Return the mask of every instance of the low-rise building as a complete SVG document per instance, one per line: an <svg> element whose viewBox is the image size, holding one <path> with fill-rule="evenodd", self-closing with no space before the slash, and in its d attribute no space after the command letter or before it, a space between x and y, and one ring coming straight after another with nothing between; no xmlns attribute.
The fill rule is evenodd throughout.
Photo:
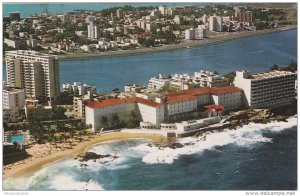
<svg viewBox="0 0 300 196"><path fill-rule="evenodd" d="M148 83L148 88L155 89L160 89L164 86L169 86L171 82L171 78L167 77L163 77L160 73L158 77L154 77L149 80Z"/></svg>
<svg viewBox="0 0 300 196"><path fill-rule="evenodd" d="M18 122L20 119L20 111L16 109L4 109L3 112L3 123L9 123Z"/></svg>
<svg viewBox="0 0 300 196"><path fill-rule="evenodd" d="M267 72L250 75L250 73L246 71L237 71L236 76L234 80L234 85L242 89L243 89L243 94L244 106L252 108L274 108L286 105L293 103L295 96L295 86L296 74L291 72L285 71L279 71L275 70L273 71Z"/></svg>
<svg viewBox="0 0 300 196"><path fill-rule="evenodd" d="M19 88L15 87L11 87L7 86L3 88L3 109L12 109L23 110L25 105L25 93L24 89Z"/></svg>
<svg viewBox="0 0 300 196"><path fill-rule="evenodd" d="M88 86L88 85L81 82L75 82L72 84L68 84L70 83L63 84L63 91L68 93L70 94L79 95L79 96L87 94L89 91L92 94L96 94L96 87L94 87Z"/></svg>
<svg viewBox="0 0 300 196"><path fill-rule="evenodd" d="M115 114L120 122L127 120L126 118L132 111L136 113L142 122L147 122L152 124L156 127L159 127L160 122L163 122L164 115L163 114L164 109L162 105L158 103L148 100L137 97L133 97L135 98L114 99L103 100L92 102L86 105L86 124L92 125L92 130L101 130L102 128L106 128L113 127L114 123L113 117L114 118Z"/></svg>
<svg viewBox="0 0 300 196"><path fill-rule="evenodd" d="M129 85L125 85L124 87L124 91L125 93L130 92L134 92L139 93L144 89L146 89L146 87L141 85L135 84L131 84Z"/></svg>

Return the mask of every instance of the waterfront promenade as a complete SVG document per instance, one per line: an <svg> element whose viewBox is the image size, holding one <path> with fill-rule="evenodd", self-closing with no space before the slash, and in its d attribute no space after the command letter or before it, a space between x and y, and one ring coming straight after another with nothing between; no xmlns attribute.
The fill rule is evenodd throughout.
<svg viewBox="0 0 300 196"><path fill-rule="evenodd" d="M190 48L204 46L218 43L230 40L246 37L266 34L271 33L278 32L295 29L297 28L297 25L288 25L270 29L259 30L255 31L233 32L226 32L218 33L206 39L200 40L185 40L181 43L178 44L164 45L160 47L139 48L130 50L124 50L112 51L92 53L73 54L63 55L59 55L59 59L63 60L84 59L89 58L95 58L104 57L117 56L136 55L146 53L159 52L164 51L177 50L186 48Z"/></svg>

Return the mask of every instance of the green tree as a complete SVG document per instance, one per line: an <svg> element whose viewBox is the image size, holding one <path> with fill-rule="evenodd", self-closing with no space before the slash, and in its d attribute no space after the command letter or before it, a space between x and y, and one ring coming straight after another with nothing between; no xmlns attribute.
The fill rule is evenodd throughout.
<svg viewBox="0 0 300 196"><path fill-rule="evenodd" d="M275 64L274 63L270 69L271 71L275 70L279 70L279 66Z"/></svg>
<svg viewBox="0 0 300 196"><path fill-rule="evenodd" d="M58 106L54 106L52 110L53 114L53 119L66 119L66 114L65 116L66 109L62 107Z"/></svg>
<svg viewBox="0 0 300 196"><path fill-rule="evenodd" d="M117 114L113 114L111 118L111 123L112 127L117 128L120 126L120 120L118 115Z"/></svg>
<svg viewBox="0 0 300 196"><path fill-rule="evenodd" d="M289 65L286 67L281 68L280 70L283 71L287 71L296 72L297 70L297 62L293 60L291 61L290 61Z"/></svg>
<svg viewBox="0 0 300 196"><path fill-rule="evenodd" d="M230 72L222 76L229 79L229 82L233 82L234 79L236 75L236 72L232 71L233 72Z"/></svg>
<svg viewBox="0 0 300 196"><path fill-rule="evenodd" d="M105 128L109 127L108 126L108 118L106 116L102 116L100 121L101 123L104 127Z"/></svg>
<svg viewBox="0 0 300 196"><path fill-rule="evenodd" d="M134 128L139 126L140 121L137 114L135 113L137 112L131 111L126 120L126 124L128 128Z"/></svg>

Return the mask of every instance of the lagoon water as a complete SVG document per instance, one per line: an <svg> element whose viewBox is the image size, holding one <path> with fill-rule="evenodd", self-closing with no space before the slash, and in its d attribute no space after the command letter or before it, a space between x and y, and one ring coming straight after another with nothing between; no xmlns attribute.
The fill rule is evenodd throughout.
<svg viewBox="0 0 300 196"><path fill-rule="evenodd" d="M222 74L237 70L248 70L254 73L268 70L274 64L281 66L286 66L292 60L297 60L297 30L291 30L289 31L279 32L263 35L238 39L212 45L201 47L155 53L151 53L132 56L110 57L82 59L78 60L60 61L60 84L78 81L84 82L92 86L96 86L99 93L108 92L115 88L123 89L124 85L133 83L146 84L149 79L159 74L192 73L201 70L217 71ZM5 81L5 66L3 66L4 79Z"/></svg>
<svg viewBox="0 0 300 196"><path fill-rule="evenodd" d="M198 138L184 138L179 140L185 147L174 149L167 148L163 149L153 146L149 146L150 141L140 140L133 140L115 141L94 146L88 150L100 154L115 154L120 157L114 160L88 161L86 167L80 167L80 161L72 159L63 161L44 168L31 176L5 180L3 186L5 190L131 190L297 190L297 117L290 117L287 122L275 122L267 124L257 124L253 123L235 130L225 130L221 132L211 132ZM112 161L107 163L104 161Z"/></svg>

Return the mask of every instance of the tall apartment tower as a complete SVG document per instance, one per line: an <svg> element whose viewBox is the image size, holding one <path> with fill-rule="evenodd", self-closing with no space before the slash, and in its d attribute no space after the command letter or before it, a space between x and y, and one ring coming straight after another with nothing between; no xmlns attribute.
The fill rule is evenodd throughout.
<svg viewBox="0 0 300 196"><path fill-rule="evenodd" d="M160 7L159 5L159 10L164 17L166 14L166 6L162 5Z"/></svg>
<svg viewBox="0 0 300 196"><path fill-rule="evenodd" d="M246 12L241 12L237 14L237 15L239 22L246 22L251 23L252 21L252 12L250 11L244 11Z"/></svg>
<svg viewBox="0 0 300 196"><path fill-rule="evenodd" d="M6 52L5 56L7 76L7 85L17 87L24 89L27 99L38 99L41 101L56 101L59 97L60 89L59 66L59 62L57 56L48 55L42 54L38 52L26 50L18 50L16 51L10 51Z"/></svg>
<svg viewBox="0 0 300 196"><path fill-rule="evenodd" d="M120 19L124 18L123 17L123 10L121 9L117 9L116 12L116 16Z"/></svg>
<svg viewBox="0 0 300 196"><path fill-rule="evenodd" d="M280 71L274 70L274 71L259 73L252 75L248 72L244 71L237 71L233 82L236 87L243 89L243 101L245 106L251 108L274 108L279 107L293 103L295 99L295 82L297 75L294 73L286 71Z"/></svg>
<svg viewBox="0 0 300 196"><path fill-rule="evenodd" d="M215 16L210 16L209 19L209 31L216 31L220 32L223 31L223 18L222 16L218 16L214 15Z"/></svg>
<svg viewBox="0 0 300 196"><path fill-rule="evenodd" d="M87 26L88 30L88 38L91 39L98 39L99 37L99 31L98 26L96 26L93 22L89 22L89 25Z"/></svg>

